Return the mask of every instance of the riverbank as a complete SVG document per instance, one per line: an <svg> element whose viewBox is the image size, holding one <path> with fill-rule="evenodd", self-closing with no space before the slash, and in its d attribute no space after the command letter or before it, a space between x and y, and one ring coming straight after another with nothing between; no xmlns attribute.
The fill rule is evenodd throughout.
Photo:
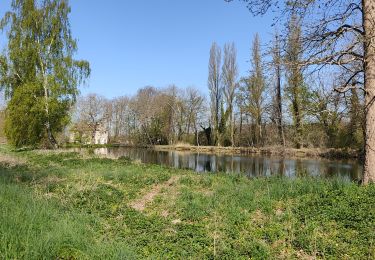
<svg viewBox="0 0 375 260"><path fill-rule="evenodd" d="M156 145L152 146L148 145L143 146L129 145L118 143L112 143L114 144L96 145L87 145L67 144L64 148L109 148L120 147L143 148L150 148L161 151L172 151L170 150L193 152L211 154L241 155L250 155L254 154L272 156L280 156L302 158L315 158L338 159L357 159L362 160L363 155L361 151L359 150L344 148L341 149L337 148L304 148L298 149L279 146L261 147L260 148L254 147L232 147L210 146L195 146L187 144L165 145Z"/></svg>
<svg viewBox="0 0 375 260"><path fill-rule="evenodd" d="M375 202L375 186L362 187L355 184L317 179L257 178L250 180L239 175L217 174L200 175L194 172L132 162L124 158L118 160L104 159L76 153L27 151L15 152L4 146L0 146L0 223L0 255L6 259L92 259L187 258L199 259L208 258L301 259L330 258L373 259L375 255L375 211L373 206Z"/></svg>
<svg viewBox="0 0 375 260"><path fill-rule="evenodd" d="M227 147L205 146L194 146L183 144L181 145L157 145L152 147L157 150L169 150L186 151L207 153L220 154L236 154L251 155L249 154L267 155L271 156L272 155L292 157L317 157L331 159L361 159L361 152L357 150L349 149L323 148L303 148L299 149L291 148L287 148L279 146L267 147L262 147L258 148L254 147Z"/></svg>
<svg viewBox="0 0 375 260"><path fill-rule="evenodd" d="M234 147L212 146L196 146L187 144L165 145L146 145L142 146L121 144L122 143L112 143L114 144L96 145L86 145L68 144L63 147L68 148L111 148L120 147L143 148L147 148L162 151L182 151L212 154L243 155L248 155L255 154L260 155L294 157L301 158L305 157L310 158L343 159L357 159L362 160L362 152L359 150L344 148L341 149L337 148L304 148L298 149L279 146L255 147Z"/></svg>

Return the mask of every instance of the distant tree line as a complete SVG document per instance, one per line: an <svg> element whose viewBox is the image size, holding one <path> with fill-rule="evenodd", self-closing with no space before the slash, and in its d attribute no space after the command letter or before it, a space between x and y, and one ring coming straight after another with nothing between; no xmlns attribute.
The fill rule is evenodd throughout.
<svg viewBox="0 0 375 260"><path fill-rule="evenodd" d="M139 89L136 95L132 97L120 97L109 100L101 96L94 94L90 94L78 100L74 118L74 126L76 130L82 129L83 132L89 126L93 134L96 131L95 126L102 125L106 125L109 130L111 141L125 143L143 145L171 144L182 143L189 143L197 145L203 144L208 145L206 137L200 136L201 132L207 125L207 108L204 96L200 91L192 87L184 89L172 85L163 89L159 89L150 86Z"/></svg>
<svg viewBox="0 0 375 260"><path fill-rule="evenodd" d="M303 55L301 40L301 29L297 17L292 17L288 25L288 38L284 43L276 32L271 46L262 47L259 36L255 35L249 54L250 65L248 74L241 77L238 74L237 55L234 43L225 44L223 50L214 42L211 47L208 65L208 97L203 93L194 87L182 88L172 85L162 89L149 86L141 89L132 97L126 96L109 100L95 94L91 94L78 100L75 116L75 126L82 129L91 128L93 137L97 125L105 124L109 130L111 142L126 143L136 145L171 145L181 143L196 145L229 146L252 146L256 147L276 145L299 148L303 147L362 148L364 132L363 96L354 88L344 94L333 90L342 83L340 71L322 71L318 76L300 65Z"/></svg>

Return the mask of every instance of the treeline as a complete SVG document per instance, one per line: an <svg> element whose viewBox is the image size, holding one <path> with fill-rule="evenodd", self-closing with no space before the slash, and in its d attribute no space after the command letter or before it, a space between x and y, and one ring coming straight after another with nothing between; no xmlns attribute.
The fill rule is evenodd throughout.
<svg viewBox="0 0 375 260"><path fill-rule="evenodd" d="M194 88L181 89L175 86L171 86L164 89L158 89L150 86L140 89L134 97L120 97L110 100L95 94L91 94L80 99L77 104L75 124L73 126L74 130L83 134L89 130L93 138L97 130L104 125L109 129L110 137L110 141L124 143L144 145L169 144L174 144L178 142L186 142L194 144L199 144L204 141L198 135L207 122L207 108L204 96L201 92ZM203 144L207 144L206 140Z"/></svg>
<svg viewBox="0 0 375 260"><path fill-rule="evenodd" d="M94 94L82 98L78 101L74 126L77 131L82 133L88 129L94 135L98 127L104 125L109 129L110 141L114 143L124 143L136 145L173 145L179 143L196 145L235 146L252 146L257 147L278 145L290 147L332 147L336 148L347 147L358 149L363 147L364 120L363 95L355 88L343 94L333 90L341 84L343 77L339 71L327 71L313 74L302 65L303 53L301 39L301 28L296 17L291 18L288 28L288 36L286 41L280 41L281 37L276 32L272 46L263 49L259 36L255 36L252 45L249 49L250 59L249 73L240 77L238 71L236 47L234 43L225 44L222 50L216 43L212 44L208 64L208 97L196 88L180 88L174 85L161 89L149 86L140 89L134 97L121 97L110 100Z"/></svg>
<svg viewBox="0 0 375 260"><path fill-rule="evenodd" d="M70 128L82 134L88 131L93 137L100 126L105 125L109 132L110 142L137 145L170 145L184 143L194 145L220 145L227 146L231 145L231 134L229 124L225 124L224 119L221 115L225 115L225 102L221 103L219 113L220 119L218 135L216 135L211 119L210 105L205 95L195 88L189 88L185 89L172 86L161 89L149 86L140 89L136 95L132 97L123 96L110 100L95 94L91 94L79 99L73 118L74 124ZM354 90L344 98L337 93L328 92L323 89L312 93L308 102L304 104L304 112L302 116L302 130L301 137L296 135L297 131L291 118L292 106L287 100L287 95L282 96L284 112L284 117L280 139L278 109L276 101L276 95L272 96L275 90L264 91L264 100L259 108L261 113L257 112L254 105L245 102L246 90L242 82L238 89L233 115L234 135L234 146L258 146L285 145L291 147L295 147L298 140L305 147L345 147L360 148L363 143L363 132L362 107L359 94Z"/></svg>
<svg viewBox="0 0 375 260"><path fill-rule="evenodd" d="M221 47L213 43L209 53L207 91L200 91L194 88L180 88L172 85L163 89L148 87L140 89L136 95L108 100L97 95L90 95L77 100L78 88L91 75L88 61L74 59L78 44L72 35L68 17L70 11L69 2L56 0L46 1L12 1L11 10L1 19L0 29L7 34L7 45L0 57L0 85L7 99L7 107L5 111L4 129L8 142L18 147L27 146L47 146L56 148L59 144L58 136L68 127L92 140L97 131L104 128L109 130L110 141L140 145L170 144L185 143L196 145L235 146L259 146L279 145L291 147L363 147L365 112L362 88L364 67L362 59L358 58L363 51L362 39L350 38L354 42L348 50L337 53L338 57L331 55L319 58L319 49L328 53L334 50L318 31L307 38L302 32L301 26L307 27L299 12L294 12L288 18L286 29L281 33L276 33L271 46L263 47L258 36L254 37L253 44L249 48L249 66L247 75L239 75L235 43L228 43ZM322 69L320 63L337 65ZM72 117L71 108L76 107ZM312 55L311 45L316 53ZM313 56L315 62L307 58Z"/></svg>

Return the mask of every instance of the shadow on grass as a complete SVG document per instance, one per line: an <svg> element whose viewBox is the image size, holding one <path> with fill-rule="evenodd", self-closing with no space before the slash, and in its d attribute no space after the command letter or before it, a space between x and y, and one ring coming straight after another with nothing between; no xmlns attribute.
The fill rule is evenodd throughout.
<svg viewBox="0 0 375 260"><path fill-rule="evenodd" d="M123 258L130 259L135 258L134 254L124 243L113 241L105 241L96 234L93 227L95 220L94 216L85 215L79 212L73 211L67 211L61 207L56 200L46 198L35 193L35 190L29 187L32 183L39 181L47 176L48 172L44 171L35 171L24 165L11 166L4 164L0 164L0 203L1 207L0 216L0 252L1 258L8 259L119 259Z"/></svg>
<svg viewBox="0 0 375 260"><path fill-rule="evenodd" d="M5 163L0 163L0 182L3 183L24 183L26 184L31 183L44 176L46 175L44 174L38 174L31 170L28 166L24 165L20 165L12 166Z"/></svg>

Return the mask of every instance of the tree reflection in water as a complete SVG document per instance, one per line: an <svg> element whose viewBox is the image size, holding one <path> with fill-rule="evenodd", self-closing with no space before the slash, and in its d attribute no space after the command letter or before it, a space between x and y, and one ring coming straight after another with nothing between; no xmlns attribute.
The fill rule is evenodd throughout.
<svg viewBox="0 0 375 260"><path fill-rule="evenodd" d="M122 156L128 157L134 160L139 160L144 163L164 165L181 169L191 169L197 172L213 172L240 173L249 177L268 176L285 176L293 178L305 176L324 177L332 178L333 177L339 177L348 180L357 180L361 177L362 167L357 161L339 160L307 159L263 156L261 155L246 155L248 156L234 155L212 154L173 151L159 151L151 149L137 148L120 147L118 148L99 148L95 150L95 154L111 158L118 158Z"/></svg>

